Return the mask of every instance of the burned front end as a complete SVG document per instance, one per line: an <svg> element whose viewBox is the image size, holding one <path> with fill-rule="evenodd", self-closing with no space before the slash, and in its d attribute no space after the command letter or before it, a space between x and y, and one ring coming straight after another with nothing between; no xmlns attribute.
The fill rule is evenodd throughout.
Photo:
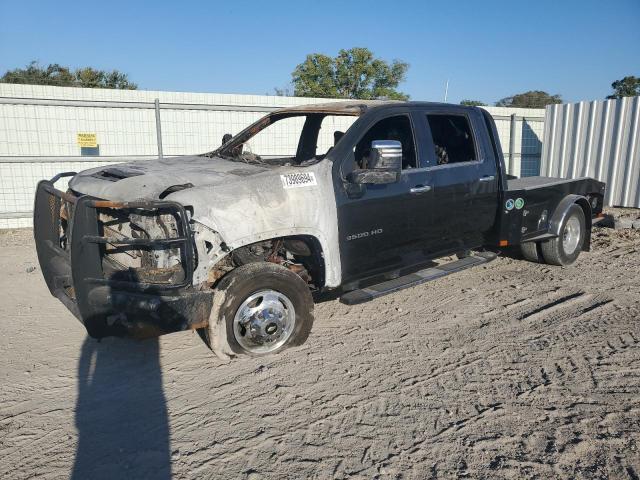
<svg viewBox="0 0 640 480"><path fill-rule="evenodd" d="M39 262L48 288L84 325L91 336L97 338L112 336L148 337L206 326L212 305L211 290L197 290L192 284L194 266L197 260L188 216L184 207L176 202L158 200L154 201L112 202L55 189L54 184L59 178L74 174L65 173L38 184L34 209L34 235Z"/></svg>

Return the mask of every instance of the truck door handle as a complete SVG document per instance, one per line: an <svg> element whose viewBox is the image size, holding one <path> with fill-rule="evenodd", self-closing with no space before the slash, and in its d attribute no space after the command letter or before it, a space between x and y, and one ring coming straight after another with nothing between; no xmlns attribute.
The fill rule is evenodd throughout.
<svg viewBox="0 0 640 480"><path fill-rule="evenodd" d="M484 182L489 182L495 180L495 176L491 175L487 175L480 178L479 181Z"/></svg>
<svg viewBox="0 0 640 480"><path fill-rule="evenodd" d="M425 185L427 186L420 185L413 187L410 189L410 193L413 194L419 194L429 192L432 188L431 186Z"/></svg>

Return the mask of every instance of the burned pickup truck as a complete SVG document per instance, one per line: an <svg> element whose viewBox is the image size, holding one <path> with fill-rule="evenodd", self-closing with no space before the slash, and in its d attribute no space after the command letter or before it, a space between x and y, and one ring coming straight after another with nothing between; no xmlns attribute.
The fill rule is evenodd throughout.
<svg viewBox="0 0 640 480"><path fill-rule="evenodd" d="M132 162L59 175L38 185L35 201L34 232L40 265L49 290L82 322L91 336L153 336L184 330L197 330L213 351L221 357L271 354L306 341L312 327L314 301L330 296L352 305L491 261L502 247L519 246L527 260L567 266L590 246L592 219L602 212L605 184L592 179L509 178L494 123L488 113L480 108L418 102L377 102L349 101L288 108L270 113L233 137L227 134L220 149L200 155ZM446 264L435 259L458 256ZM55 188L69 177L68 188Z"/></svg>

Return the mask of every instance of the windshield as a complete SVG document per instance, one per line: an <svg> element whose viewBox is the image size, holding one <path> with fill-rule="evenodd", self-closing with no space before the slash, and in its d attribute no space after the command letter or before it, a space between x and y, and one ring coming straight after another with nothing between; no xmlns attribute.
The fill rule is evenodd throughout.
<svg viewBox="0 0 640 480"><path fill-rule="evenodd" d="M352 114L344 114L340 115L315 112L295 113L285 112L264 117L234 137L226 141L222 147L208 155L214 155L238 161L271 165L307 165L323 159L331 150L358 117Z"/></svg>

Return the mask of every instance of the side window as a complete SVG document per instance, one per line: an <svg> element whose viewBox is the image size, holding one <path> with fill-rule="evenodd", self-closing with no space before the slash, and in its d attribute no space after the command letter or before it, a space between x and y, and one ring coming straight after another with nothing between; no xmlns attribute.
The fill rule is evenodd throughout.
<svg viewBox="0 0 640 480"><path fill-rule="evenodd" d="M460 115L428 114L427 118L434 144L436 160L438 165L459 163L463 162L476 161L477 157L472 131L468 120L466 116Z"/></svg>
<svg viewBox="0 0 640 480"><path fill-rule="evenodd" d="M403 169L414 168L417 166L415 144L410 120L407 115L399 115L386 118L373 125L355 146L355 160L358 168L365 168L370 152L371 143L375 140L393 140L400 141L402 145L403 157Z"/></svg>

